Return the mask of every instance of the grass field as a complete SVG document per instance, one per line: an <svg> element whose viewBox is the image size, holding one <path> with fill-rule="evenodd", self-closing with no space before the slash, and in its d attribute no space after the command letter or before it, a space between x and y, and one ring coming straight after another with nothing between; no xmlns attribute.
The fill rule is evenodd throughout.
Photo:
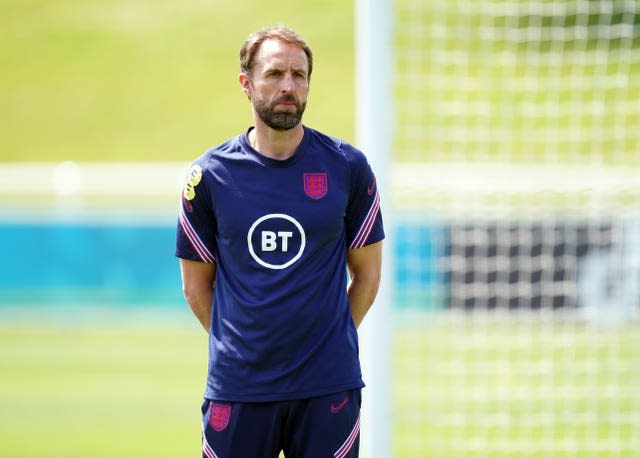
<svg viewBox="0 0 640 458"><path fill-rule="evenodd" d="M0 0L0 29L4 32L0 53L0 161L190 160L204 150L241 131L251 123L250 107L237 82L239 49L246 36L258 28L282 22L300 31L314 49L315 62L309 106L305 118L308 123L353 141L353 3L339 0L322 0L302 5L294 0L232 2L219 0L179 2L168 0Z"/></svg>
<svg viewBox="0 0 640 458"><path fill-rule="evenodd" d="M640 137L638 127L640 120L640 62L637 51L640 46L640 13L637 2L607 2L604 10L587 1L476 1L420 2L413 0L395 0L395 131L394 156L397 160L474 162L481 161L568 164L601 163L640 167ZM628 22L630 33L615 35L623 19ZM587 14L588 5L595 7Z"/></svg>
<svg viewBox="0 0 640 458"><path fill-rule="evenodd" d="M396 457L534 457L538 458L561 457L587 458L634 457L640 448L640 397L637 388L640 384L640 329L637 324L616 328L601 328L561 317L510 314L493 316L449 316L445 314L411 318L412 325L396 327L394 374L396 411L394 434Z"/></svg>
<svg viewBox="0 0 640 458"><path fill-rule="evenodd" d="M47 326L41 322L35 325L0 326L0 456L16 458L37 457L63 458L86 457L177 457L198 456L200 430L198 412L206 367L206 336L196 327L170 326L75 324Z"/></svg>
<svg viewBox="0 0 640 458"><path fill-rule="evenodd" d="M410 325L399 319L395 329L393 422L396 457L408 458L423 457L518 457L633 458L640 446L640 363L640 328L633 326L600 329L571 322L542 322L509 319L473 320L435 315L412 316ZM27 324L23 321L0 327L0 456L15 458L39 457L58 458L91 457L176 457L199 456L199 404L205 368L205 335L187 317L146 325L139 314L135 319L107 324Z"/></svg>
<svg viewBox="0 0 640 458"><path fill-rule="evenodd" d="M315 66L305 123L354 143L355 92L354 5L351 1L324 0L302 5L292 0L229 2L220 1L120 0L0 0L0 28L4 31L0 55L0 161L185 160L241 131L250 124L250 108L237 83L239 45L256 28L282 22L299 30L313 46ZM569 162L596 161L638 167L640 74L638 23L640 19L633 2L613 2L614 15L594 9L587 18L589 29L576 29L576 14L561 15L569 2L558 2L557 11L539 6L551 16L535 16L531 3L501 0L496 2L423 2L396 0L394 34L394 159L407 161L478 160ZM616 38L621 28L612 27L624 20L632 31L629 39ZM538 30L540 38L525 38L527 30Z"/></svg>

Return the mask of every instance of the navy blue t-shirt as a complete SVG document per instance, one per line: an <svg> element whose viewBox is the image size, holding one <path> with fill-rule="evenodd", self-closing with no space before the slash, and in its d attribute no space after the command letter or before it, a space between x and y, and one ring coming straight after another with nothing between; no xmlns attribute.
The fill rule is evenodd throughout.
<svg viewBox="0 0 640 458"><path fill-rule="evenodd" d="M358 353L358 336L350 314L347 293L346 250L359 248L384 239L379 195L374 175L363 153L346 143L305 126L303 140L293 156L285 160L276 160L263 156L249 145L245 132L204 153L191 166L182 194L178 226L176 255L181 258L217 264L209 337L209 366L205 397L209 399L245 402L289 400L318 396L363 386Z"/></svg>

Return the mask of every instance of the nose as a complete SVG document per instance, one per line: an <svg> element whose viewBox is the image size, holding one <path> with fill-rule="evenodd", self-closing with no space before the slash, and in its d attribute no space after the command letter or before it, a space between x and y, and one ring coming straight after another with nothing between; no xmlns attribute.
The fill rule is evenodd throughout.
<svg viewBox="0 0 640 458"><path fill-rule="evenodd" d="M294 82L293 75L289 73L286 73L282 81L281 90L282 93L289 93L294 92Z"/></svg>

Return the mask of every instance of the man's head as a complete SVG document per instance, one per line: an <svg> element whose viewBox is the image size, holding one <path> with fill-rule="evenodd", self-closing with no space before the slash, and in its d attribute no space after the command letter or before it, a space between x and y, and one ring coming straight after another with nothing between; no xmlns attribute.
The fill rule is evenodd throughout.
<svg viewBox="0 0 640 458"><path fill-rule="evenodd" d="M255 56L265 40L272 39L276 39L291 44L296 45L303 50L307 58L308 68L307 77L310 81L313 65L313 54L309 46L301 36L293 30L283 25L277 25L270 27L261 29L249 35L243 44L240 50L240 71L249 76L251 72Z"/></svg>
<svg viewBox="0 0 640 458"><path fill-rule="evenodd" d="M260 30L250 35L242 46L240 53L241 72L239 79L243 90L252 103L254 111L260 120L273 129L283 131L296 127L300 122L305 109L313 60L311 50L304 40L294 31L283 26L276 26Z"/></svg>

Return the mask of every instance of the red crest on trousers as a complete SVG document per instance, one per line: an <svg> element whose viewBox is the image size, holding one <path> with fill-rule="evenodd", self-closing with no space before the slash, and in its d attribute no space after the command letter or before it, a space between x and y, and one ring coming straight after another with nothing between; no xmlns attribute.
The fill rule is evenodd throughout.
<svg viewBox="0 0 640 458"><path fill-rule="evenodd" d="M306 195L314 199L321 199L327 194L328 190L328 178L326 173L303 173L304 187L304 191Z"/></svg>
<svg viewBox="0 0 640 458"><path fill-rule="evenodd" d="M219 432L224 430L228 426L231 414L232 409L230 405L211 403L209 411L208 423L213 430Z"/></svg>

